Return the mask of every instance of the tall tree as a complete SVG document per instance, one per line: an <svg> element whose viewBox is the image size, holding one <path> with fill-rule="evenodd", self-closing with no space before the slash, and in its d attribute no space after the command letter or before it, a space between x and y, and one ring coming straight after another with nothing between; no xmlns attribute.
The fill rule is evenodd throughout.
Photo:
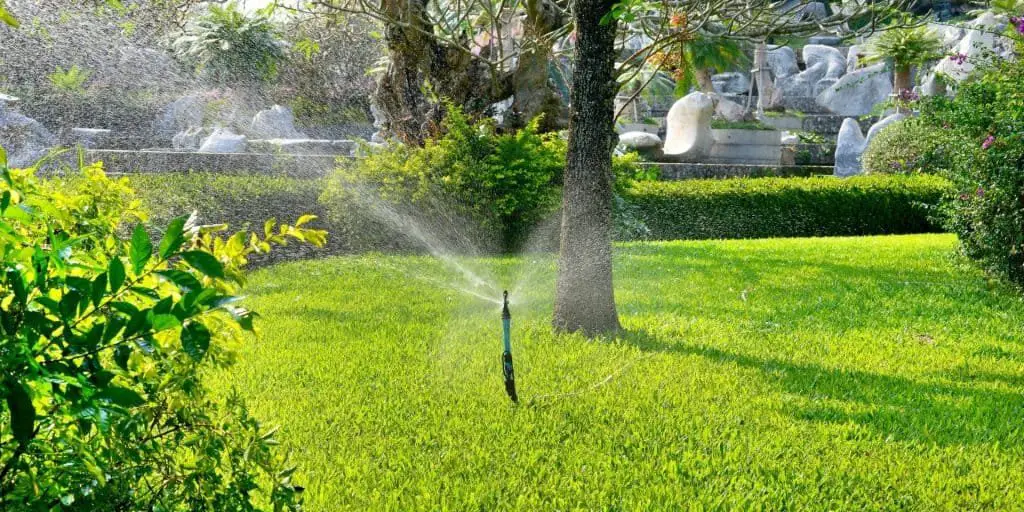
<svg viewBox="0 0 1024 512"><path fill-rule="evenodd" d="M619 330L619 323L614 296L612 270L612 205L613 183L611 154L616 141L614 126L614 99L618 89L615 69L617 21L608 15L616 0L575 0L572 8L576 31L573 80L570 95L571 104L567 161L564 179L563 212L554 322L556 329L567 331L581 331L589 335Z"/></svg>

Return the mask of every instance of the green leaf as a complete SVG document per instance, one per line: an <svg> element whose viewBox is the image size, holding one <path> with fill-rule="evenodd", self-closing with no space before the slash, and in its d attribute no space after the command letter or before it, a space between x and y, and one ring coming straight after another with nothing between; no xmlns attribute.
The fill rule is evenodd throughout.
<svg viewBox="0 0 1024 512"><path fill-rule="evenodd" d="M139 406L145 403L143 397L135 391L128 388L114 386L103 389L95 395L95 399L115 404L127 408Z"/></svg>
<svg viewBox="0 0 1024 512"><path fill-rule="evenodd" d="M181 254L181 257L192 267L206 275L215 278L225 278L223 265L210 253L203 251L189 251Z"/></svg>
<svg viewBox="0 0 1024 512"><path fill-rule="evenodd" d="M166 232L159 245L159 254L161 258L167 259L176 251L181 247L185 240L183 230L187 217L186 215L172 220L169 224Z"/></svg>
<svg viewBox="0 0 1024 512"><path fill-rule="evenodd" d="M0 200L0 214L1 216L10 205L12 196L10 191L4 191ZM0 167L5 164L0 163ZM0 151L2 151L2 148L0 148Z"/></svg>
<svg viewBox="0 0 1024 512"><path fill-rule="evenodd" d="M155 314L150 311L150 324L153 332L159 332L180 326L180 321L174 315L168 314Z"/></svg>
<svg viewBox="0 0 1024 512"><path fill-rule="evenodd" d="M201 361L205 354L209 348L211 336L210 332L203 324L196 322L190 322L181 332L181 340L184 351L196 361Z"/></svg>
<svg viewBox="0 0 1024 512"><path fill-rule="evenodd" d="M91 291L91 298L93 305L98 307L100 303L105 295L107 287L107 272L98 274L92 282Z"/></svg>
<svg viewBox="0 0 1024 512"><path fill-rule="evenodd" d="M16 28L20 26L20 24L16 18L4 7L0 4L0 21L12 27ZM4 158L0 165L6 165L6 158Z"/></svg>
<svg viewBox="0 0 1024 512"><path fill-rule="evenodd" d="M116 364L121 368L127 370L128 368L128 361L132 351L132 346L128 344L124 344L118 346L114 351L114 359Z"/></svg>
<svg viewBox="0 0 1024 512"><path fill-rule="evenodd" d="M125 280L125 269L123 264L119 258L114 258L110 263L108 271L108 280L111 293L117 293L121 288Z"/></svg>
<svg viewBox="0 0 1024 512"><path fill-rule="evenodd" d="M129 255L132 263L134 273L137 275L141 272L152 255L153 247L145 228L140 224L136 226L132 237Z"/></svg>
<svg viewBox="0 0 1024 512"><path fill-rule="evenodd" d="M11 418L11 430L15 439L23 445L29 442L34 436L34 423L36 418L36 414L30 397L26 388L22 384L10 379L7 384L7 394L6 399Z"/></svg>
<svg viewBox="0 0 1024 512"><path fill-rule="evenodd" d="M168 270L156 272L159 276L173 283L186 292L203 288L201 284L191 273L179 270Z"/></svg>
<svg viewBox="0 0 1024 512"><path fill-rule="evenodd" d="M2 147L0 147L0 167L6 168L8 160L7 159L7 154L6 150ZM0 11L3 11L5 9L0 5ZM0 209L0 214L6 208L6 207Z"/></svg>

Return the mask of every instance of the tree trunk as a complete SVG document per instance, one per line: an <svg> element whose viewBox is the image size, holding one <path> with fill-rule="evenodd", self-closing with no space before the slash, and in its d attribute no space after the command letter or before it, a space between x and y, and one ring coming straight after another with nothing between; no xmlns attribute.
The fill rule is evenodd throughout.
<svg viewBox="0 0 1024 512"><path fill-rule="evenodd" d="M616 331L620 327L614 299L612 272L612 203L613 197L611 161L615 138L614 125L614 99L618 88L614 73L616 22L601 24L601 20L611 9L616 0L574 0L573 12L576 31L576 43L574 59L574 78L571 91L569 142L564 182L561 242L553 324L558 331L580 332L591 335Z"/></svg>
<svg viewBox="0 0 1024 512"><path fill-rule="evenodd" d="M913 86L912 83L912 73L911 68L908 64L907 66L902 66L896 69L894 75L894 94L899 95L904 90L911 90Z"/></svg>
<svg viewBox="0 0 1024 512"><path fill-rule="evenodd" d="M695 70L695 74L699 89L703 92L708 93L713 93L715 92L712 79L712 70L709 68L699 68Z"/></svg>
<svg viewBox="0 0 1024 512"><path fill-rule="evenodd" d="M505 70L490 66L485 57L468 53L433 36L434 30L427 16L429 0L380 0L381 11L385 21L385 42L390 62L377 87L374 102L382 117L383 129L406 144L420 145L435 133L444 115L442 102L446 101L463 108L470 116L483 115L492 104L514 97L512 113L505 128L517 128L543 113L542 131L556 130L564 126L561 100L556 90L550 85L548 68L552 43L549 34L563 23L557 9L547 0L530 0L525 21L525 39L521 41L522 50L515 69Z"/></svg>

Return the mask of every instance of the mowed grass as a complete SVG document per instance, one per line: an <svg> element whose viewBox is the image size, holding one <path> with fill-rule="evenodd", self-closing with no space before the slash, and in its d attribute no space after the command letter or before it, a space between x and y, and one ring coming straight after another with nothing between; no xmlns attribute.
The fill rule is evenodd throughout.
<svg viewBox="0 0 1024 512"><path fill-rule="evenodd" d="M240 363L218 379L220 389L239 388L265 422L282 426L280 437L292 451L310 510L660 510L683 509L839 510L884 509L943 510L1013 510L1024 506L1024 306L1016 296L957 266L951 235L634 244L616 248L616 294L626 333L612 341L553 335L549 327L555 270L552 255L460 261L513 289L513 341L521 403L513 407L505 396L500 375L500 320L498 307L438 284L462 281L460 272L431 258L373 255L286 264L252 274L249 305L261 313L262 336L243 350Z"/></svg>

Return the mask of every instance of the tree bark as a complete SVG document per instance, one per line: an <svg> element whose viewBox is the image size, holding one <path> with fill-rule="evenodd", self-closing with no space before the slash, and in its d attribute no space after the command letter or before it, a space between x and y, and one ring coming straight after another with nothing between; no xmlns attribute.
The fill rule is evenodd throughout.
<svg viewBox="0 0 1024 512"><path fill-rule="evenodd" d="M381 14L385 19L385 42L390 62L377 87L374 102L383 117L384 129L404 143L418 146L435 134L444 116L443 102L451 102L472 116L483 115L492 104L513 97L514 101L506 128L520 128L539 114L544 114L541 131L550 131L564 127L561 99L550 83L548 70L552 43L549 33L559 27L562 21L550 0L529 0L525 23L525 40L521 41L522 50L515 69L503 70L492 66L482 57L445 43L436 37L426 14L430 0L382 0L380 4Z"/></svg>
<svg viewBox="0 0 1024 512"><path fill-rule="evenodd" d="M715 92L712 79L712 70L709 68L700 68L695 70L695 74L699 89L703 92L708 93L713 93Z"/></svg>
<svg viewBox="0 0 1024 512"><path fill-rule="evenodd" d="M556 330L594 335L616 331L620 328L614 297L612 269L612 202L613 198L612 151L615 143L614 120L614 100L618 87L614 74L616 21L601 24L601 20L611 9L616 0L574 0L573 13L576 30L576 43L574 59L574 78L571 91L569 141L564 183L560 254L553 324Z"/></svg>

